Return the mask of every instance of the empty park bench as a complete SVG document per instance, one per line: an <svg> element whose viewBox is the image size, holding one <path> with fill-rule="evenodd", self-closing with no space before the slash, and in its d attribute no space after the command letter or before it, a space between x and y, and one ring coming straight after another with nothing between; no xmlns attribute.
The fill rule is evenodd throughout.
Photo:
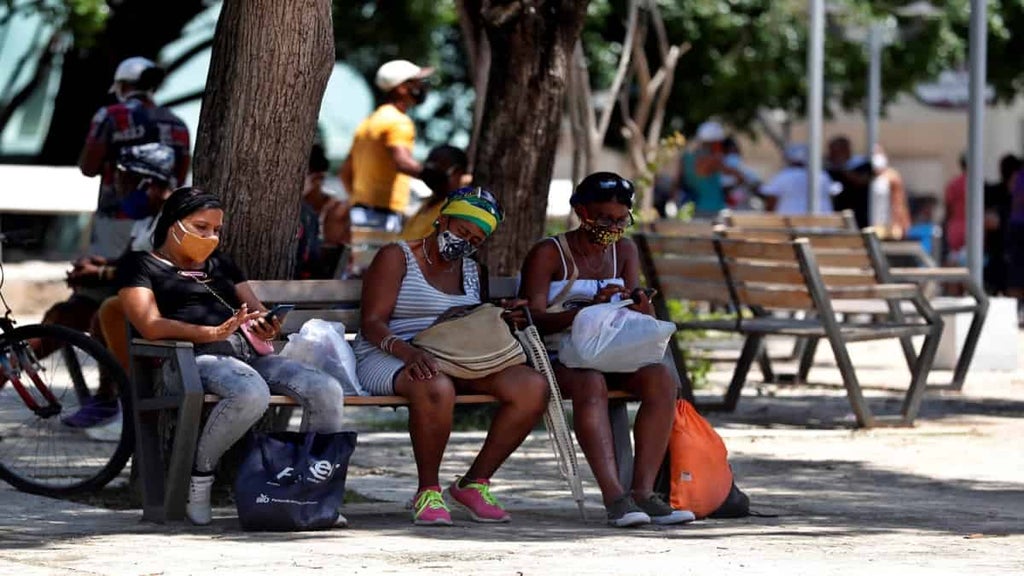
<svg viewBox="0 0 1024 576"><path fill-rule="evenodd" d="M152 341L133 339L131 343L132 377L132 404L136 434L135 463L138 467L142 490L144 520L158 522L183 520L188 487L204 405L217 402L220 397L203 392L191 343L176 341ZM357 332L360 324L360 302L362 282L358 280L307 280L303 281L249 281L257 296L268 306L280 303L296 304L297 308L287 315L280 338L298 331L305 321L314 318L343 323L350 338ZM630 485L632 474L632 450L626 401L634 398L625 392L611 391L609 395L609 411L620 478L625 486ZM396 407L408 405L406 399L399 396L346 396L345 407ZM500 277L489 279L490 298L515 297L516 283L514 278ZM456 397L456 404L487 404L497 402L491 395L461 394ZM297 403L287 396L272 395L270 409L295 408ZM165 447L162 418L173 418L175 432L169 447ZM274 343L279 350L285 344L283 340ZM165 363L166 371L157 364Z"/></svg>
<svg viewBox="0 0 1024 576"><path fill-rule="evenodd" d="M730 307L730 318L681 322L676 324L680 330L719 330L737 332L745 337L743 349L721 407L727 410L735 409L751 366L760 353L766 336L777 335L824 339L830 343L858 426L910 425L916 417L942 330L942 320L930 306L916 284L880 284L872 273L849 268L845 255L825 258L821 267L809 240L777 241L733 240L720 237L706 238L668 237L641 233L636 235L648 281L667 298L709 302ZM875 416L867 404L847 349L850 342L917 336L926 336L913 362L910 381L899 416ZM910 302L919 316L919 321L890 321L859 324L838 319L832 303L850 299L882 301L885 305L899 306L901 302ZM812 313L804 318L778 317L776 311L807 311ZM844 264L836 270L830 269L833 264Z"/></svg>
<svg viewBox="0 0 1024 576"><path fill-rule="evenodd" d="M975 301L966 303L946 300L929 300L932 309L944 317L964 313L972 315L964 343L954 366L952 381L941 387L953 390L962 390L970 365L973 360L988 311L989 300L983 289L964 268L921 267L909 268L891 266L882 243L869 227L861 231L839 230L819 230L727 229L722 233L729 237L768 240L791 240L799 237L808 238L820 265L834 270L842 268L848 273L856 270L873 275L881 284L914 283L922 285L932 281L955 282L964 287ZM851 300L842 301L834 306L835 311L842 314L869 314L898 321L917 316L915 308L905 304L899 307L889 306L876 300ZM819 339L810 338L801 356L797 380L805 383ZM916 353L912 340L908 337L901 339L901 345L909 367L913 365Z"/></svg>

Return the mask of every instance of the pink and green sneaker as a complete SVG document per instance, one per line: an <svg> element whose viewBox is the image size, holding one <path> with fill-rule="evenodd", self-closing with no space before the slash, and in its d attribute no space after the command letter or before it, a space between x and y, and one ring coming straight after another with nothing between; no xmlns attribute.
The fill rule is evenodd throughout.
<svg viewBox="0 0 1024 576"><path fill-rule="evenodd" d="M448 506L445 503L439 486L422 489L417 495L414 502L414 516L413 521L415 525L426 526L452 526L453 524Z"/></svg>
<svg viewBox="0 0 1024 576"><path fill-rule="evenodd" d="M501 506L496 499L490 492L489 479L479 479L475 481L467 481L464 486L460 486L463 477L457 477L448 489L448 493L454 502L467 510L474 521L488 523L503 523L511 521L511 517Z"/></svg>

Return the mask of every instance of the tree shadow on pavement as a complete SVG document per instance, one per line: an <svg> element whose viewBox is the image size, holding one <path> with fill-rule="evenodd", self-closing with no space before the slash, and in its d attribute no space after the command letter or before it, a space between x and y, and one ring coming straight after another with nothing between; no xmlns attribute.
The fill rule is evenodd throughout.
<svg viewBox="0 0 1024 576"><path fill-rule="evenodd" d="M741 486L751 494L753 510L775 516L727 520L708 520L681 527L645 527L627 532L638 538L672 538L723 540L737 536L839 538L870 534L909 532L962 536L977 534L995 536L1024 534L1024 483L982 483L956 480L952 481L870 467L861 462L840 460L820 462L795 459L734 458L734 467ZM161 525L142 523L139 511L111 511L22 495L5 488L0 498L8 509L0 519L0 548L43 548L86 537L125 534L187 535L242 542L306 542L366 537L401 537L495 543L572 542L623 536L624 530L605 526L603 512L591 497L587 522L581 521L568 496L560 495L566 505L555 508L510 507L515 521L505 525L482 525L471 522L465 514L455 511L456 526L449 528L426 528L412 526L409 512L401 503L366 503L349 505L344 511L352 527L324 532L282 533L242 533L231 509L219 510L214 523L206 528L179 524Z"/></svg>
<svg viewBox="0 0 1024 576"><path fill-rule="evenodd" d="M774 390L764 395L746 395L741 398L735 412L712 412L707 415L716 423L733 423L754 425L764 427L794 427L804 429L837 428L855 428L856 422L842 386L815 385L802 387L789 386L783 391ZM974 417L999 417L1024 418L1024 401L1008 399L971 397L949 392L927 391L915 422L918 424L959 419L970 420ZM867 394L867 400L875 415L897 415L903 402L903 391L887 389L887 395ZM712 396L698 395L698 404L713 400Z"/></svg>

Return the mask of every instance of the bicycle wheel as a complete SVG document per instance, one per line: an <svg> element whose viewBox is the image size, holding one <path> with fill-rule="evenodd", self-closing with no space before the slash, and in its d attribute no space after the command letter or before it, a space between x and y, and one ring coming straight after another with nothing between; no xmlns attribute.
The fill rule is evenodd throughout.
<svg viewBox="0 0 1024 576"><path fill-rule="evenodd" d="M134 440L127 378L122 368L102 344L83 333L59 325L28 325L0 335L0 477L21 491L48 496L61 496L101 489L122 471L134 447ZM99 425L90 427L73 427L63 422L87 403L97 398L102 383L115 386L116 411ZM36 358L32 346L49 339L56 351L43 358Z"/></svg>

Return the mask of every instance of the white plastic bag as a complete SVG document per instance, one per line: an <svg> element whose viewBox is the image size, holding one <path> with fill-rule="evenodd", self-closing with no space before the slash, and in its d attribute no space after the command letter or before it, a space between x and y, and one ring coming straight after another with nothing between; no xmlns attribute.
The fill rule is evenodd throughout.
<svg viewBox="0 0 1024 576"><path fill-rule="evenodd" d="M368 396L359 383L356 374L356 358L350 345L345 339L345 328L342 323L330 322L318 319L311 319L303 324L299 332L288 335L288 342L279 355L322 370L338 380L342 386L346 396Z"/></svg>
<svg viewBox="0 0 1024 576"><path fill-rule="evenodd" d="M562 339L559 349L559 361L568 367L594 369L603 372L632 372L642 367L661 362L670 339L676 331L675 325L626 308L632 304L631 300L624 301L590 306L580 311L574 319L571 334Z"/></svg>

